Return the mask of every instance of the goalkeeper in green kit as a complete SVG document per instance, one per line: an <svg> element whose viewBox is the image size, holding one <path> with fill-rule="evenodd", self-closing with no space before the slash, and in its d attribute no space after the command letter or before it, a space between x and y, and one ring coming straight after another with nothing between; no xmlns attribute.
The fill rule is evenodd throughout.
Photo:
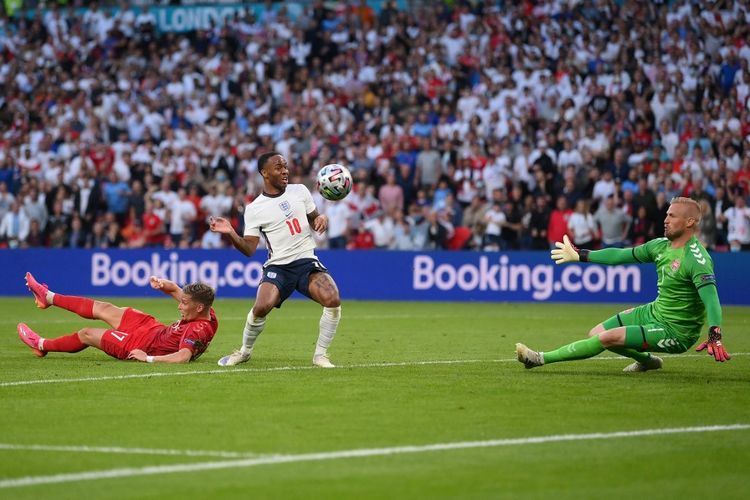
<svg viewBox="0 0 750 500"><path fill-rule="evenodd" d="M548 352L537 352L520 343L516 345L517 359L529 369L551 363L589 358L608 350L636 360L625 368L624 372L640 372L662 368L662 359L650 353L656 352L679 353L685 352L698 340L706 315L709 323L708 338L697 347L697 351L705 350L718 361L723 362L731 358L722 344L721 327L722 313L717 291L712 259L695 235L698 231L701 217L700 205L690 198L678 197L672 200L664 222L665 238L655 239L634 248L622 249L612 248L594 251L576 249L565 235L564 242L555 244L557 248L551 251L552 258L558 264L572 262L588 262L611 265L652 262L656 264L658 295L654 302L621 312L599 324L590 331L588 339L580 340Z"/></svg>

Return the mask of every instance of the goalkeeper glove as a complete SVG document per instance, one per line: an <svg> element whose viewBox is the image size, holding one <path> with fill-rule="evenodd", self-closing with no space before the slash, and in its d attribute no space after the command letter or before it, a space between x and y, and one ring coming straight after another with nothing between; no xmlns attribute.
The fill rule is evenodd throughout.
<svg viewBox="0 0 750 500"><path fill-rule="evenodd" d="M556 249L551 250L551 258L558 264L573 262L588 262L589 250L578 250L570 241L568 235L563 235L563 242L555 242Z"/></svg>
<svg viewBox="0 0 750 500"><path fill-rule="evenodd" d="M724 347L721 340L721 328L718 326L711 326L709 330L708 339L700 344L695 350L699 352L707 349L708 354L714 356L715 360L719 362L723 362L731 359L731 357Z"/></svg>

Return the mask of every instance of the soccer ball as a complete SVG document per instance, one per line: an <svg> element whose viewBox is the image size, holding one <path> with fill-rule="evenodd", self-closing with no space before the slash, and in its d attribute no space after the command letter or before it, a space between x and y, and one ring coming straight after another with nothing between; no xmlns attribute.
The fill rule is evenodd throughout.
<svg viewBox="0 0 750 500"><path fill-rule="evenodd" d="M341 200L349 194L352 188L353 182L351 174L347 167L339 164L327 164L318 172L317 179L317 186L320 193L326 200L335 201Z"/></svg>

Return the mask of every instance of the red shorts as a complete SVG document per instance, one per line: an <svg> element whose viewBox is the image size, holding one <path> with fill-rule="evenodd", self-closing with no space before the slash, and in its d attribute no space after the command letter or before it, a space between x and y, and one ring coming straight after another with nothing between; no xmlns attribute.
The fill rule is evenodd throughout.
<svg viewBox="0 0 750 500"><path fill-rule="evenodd" d="M100 346L101 350L113 357L123 360L127 359L130 352L134 349L144 349L148 347L152 340L151 331L157 331L165 326L151 316L132 308L127 308L124 313L118 328L106 330L101 339Z"/></svg>

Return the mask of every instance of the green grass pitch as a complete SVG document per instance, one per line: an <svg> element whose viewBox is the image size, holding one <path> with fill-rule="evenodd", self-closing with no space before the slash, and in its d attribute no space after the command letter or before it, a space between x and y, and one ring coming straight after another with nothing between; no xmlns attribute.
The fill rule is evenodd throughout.
<svg viewBox="0 0 750 500"><path fill-rule="evenodd" d="M605 354L596 359L527 370L513 360L515 341L548 350L586 335L587 330L627 305L595 305L344 302L342 322L330 353L336 370L313 369L310 365L321 308L310 301L293 300L271 314L250 363L233 369L219 369L215 360L238 346L250 300L217 300L220 329L207 353L194 364L169 366L117 361L92 348L76 355L54 354L37 360L16 336L16 323L23 320L45 336L57 336L96 323L55 308L37 310L30 299L0 298L0 403L0 498L156 498L572 498L747 498L750 487L750 429L629 436L610 433L750 423L750 308L725 307L725 342L734 359L722 365L692 351L681 356L665 356L664 370L637 375L620 372L630 361ZM168 323L177 318L176 302L165 299L112 299L117 305L133 305ZM382 450L386 448L477 442L457 448ZM558 436L603 433L604 439L560 438ZM330 454L349 450L377 450L356 456ZM31 477L24 485L11 481Z"/></svg>

